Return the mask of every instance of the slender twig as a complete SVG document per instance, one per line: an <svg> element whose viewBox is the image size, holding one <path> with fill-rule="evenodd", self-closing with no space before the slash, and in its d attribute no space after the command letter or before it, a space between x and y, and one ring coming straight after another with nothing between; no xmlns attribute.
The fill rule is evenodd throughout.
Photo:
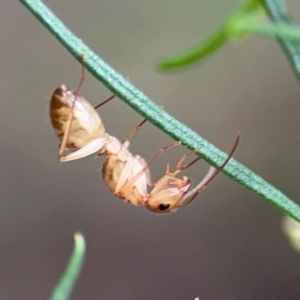
<svg viewBox="0 0 300 300"><path fill-rule="evenodd" d="M69 51L80 63L81 61L82 53L86 52L86 66L89 71L109 89L137 112L146 118L152 123L177 141L181 141L183 145L192 150L201 149L200 156L210 164L217 168L221 166L228 154L226 154L204 139L195 132L168 114L130 83L122 76L114 70L90 49L78 38L39 0L20 0L34 15ZM255 193L260 195L271 203L300 222L300 207L281 192L249 169L234 159L230 159L223 171L231 178Z"/></svg>

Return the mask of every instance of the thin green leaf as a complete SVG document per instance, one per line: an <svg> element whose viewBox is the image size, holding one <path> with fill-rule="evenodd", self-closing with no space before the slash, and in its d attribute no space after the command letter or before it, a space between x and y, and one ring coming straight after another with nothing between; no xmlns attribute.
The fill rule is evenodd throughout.
<svg viewBox="0 0 300 300"><path fill-rule="evenodd" d="M228 155L204 139L195 132L171 116L163 110L106 63L90 49L78 38L39 0L21 0L32 12L35 16L69 51L80 63L81 61L82 53L86 52L86 66L89 71L109 89L137 112L147 119L152 123L177 141L181 141L186 147L192 150L197 149L201 149L200 156L210 164L216 167L220 167ZM300 207L281 192L252 171L235 160L231 159L224 169L224 173L234 180L267 200L271 203L300 222Z"/></svg>
<svg viewBox="0 0 300 300"><path fill-rule="evenodd" d="M204 41L202 41L189 49L188 49L181 53L164 58L160 59L158 63L158 67L163 70L170 70L187 67L211 55L219 49L228 42L228 38L227 33L223 25L216 32Z"/></svg>
<svg viewBox="0 0 300 300"><path fill-rule="evenodd" d="M60 280L49 299L50 300L65 300L69 299L70 295L73 290L80 272L81 271L85 256L85 241L83 235L77 232L74 236L74 249L67 266Z"/></svg>
<svg viewBox="0 0 300 300"><path fill-rule="evenodd" d="M289 15L284 0L260 0L270 18L277 24L280 25L284 24L289 25L293 23ZM288 38L278 37L278 41L280 44L290 63L298 80L300 81L300 40L292 40Z"/></svg>
<svg viewBox="0 0 300 300"><path fill-rule="evenodd" d="M288 58L298 79L300 80L300 51L299 28L294 27L290 18L283 0L250 0L240 8L225 22L220 26L218 30L205 40L186 50L178 54L166 57L159 60L158 65L160 69L167 71L185 68L211 55L223 46L229 41L233 39L240 38L246 35L255 34L273 38L277 38ZM259 24L258 20L263 14L261 8L264 7L264 15L268 15L275 23L281 26Z"/></svg>
<svg viewBox="0 0 300 300"><path fill-rule="evenodd" d="M240 33L236 31L231 31L231 23L234 23L235 19L241 19L244 14L251 15L254 19L261 18L264 12L259 1L257 0L250 0L244 4L238 9L234 12L232 16L220 26L218 30L205 40L186 50L178 54L166 57L159 60L158 65L160 69L166 71L185 68L211 55L223 46L230 40L243 37L246 32Z"/></svg>

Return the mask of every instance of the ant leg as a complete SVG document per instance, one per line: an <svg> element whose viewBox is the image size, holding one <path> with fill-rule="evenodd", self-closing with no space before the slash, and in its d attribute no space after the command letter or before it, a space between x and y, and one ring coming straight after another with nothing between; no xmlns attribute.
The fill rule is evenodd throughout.
<svg viewBox="0 0 300 300"><path fill-rule="evenodd" d="M144 119L141 123L137 125L133 131L129 134L123 142L122 141L121 147L117 154L118 158L122 160L124 159L126 160L126 156L129 154L127 154L129 145L130 145L130 142L129 142L141 128L143 124L148 120L146 119ZM124 157L125 154L125 158Z"/></svg>
<svg viewBox="0 0 300 300"><path fill-rule="evenodd" d="M85 65L86 57L86 53L82 53L81 70L81 76L80 81L77 88L75 92L75 100L73 103L73 107L74 109L75 102L76 101L80 90L82 86L85 79Z"/></svg>
<svg viewBox="0 0 300 300"><path fill-rule="evenodd" d="M99 108L103 105L107 103L116 97L116 95L113 95L111 96L107 99L94 107L94 109L98 109Z"/></svg>
<svg viewBox="0 0 300 300"><path fill-rule="evenodd" d="M188 168L201 159L201 157L198 157L186 165L181 167L180 171L184 170Z"/></svg>
<svg viewBox="0 0 300 300"><path fill-rule="evenodd" d="M90 155L100 151L103 147L107 141L107 138L105 137L98 137L100 138L96 138L83 147L74 152L71 153L66 156L62 156L59 158L60 162L66 162L79 159Z"/></svg>
<svg viewBox="0 0 300 300"><path fill-rule="evenodd" d="M133 156L130 156L125 163L125 165L119 178L116 186L114 194L118 195L119 196L126 185L126 181L131 174L132 173L133 163L134 159Z"/></svg>
<svg viewBox="0 0 300 300"><path fill-rule="evenodd" d="M59 158L60 158L65 150L68 139L69 138L70 130L72 124L74 113L73 111L75 106L80 89L82 87L85 77L85 69L84 62L85 64L86 55L84 52L82 55L81 72L81 76L80 81L75 93L74 94L75 96L72 104L71 111L69 114L69 117L67 123L65 132L59 149Z"/></svg>
<svg viewBox="0 0 300 300"><path fill-rule="evenodd" d="M233 147L228 156L224 162L221 166L221 167L216 170L218 171L213 171L213 173L211 168L205 177L207 177L207 179L205 182L201 182L192 190L188 193L191 195L193 194L193 195L190 200L181 206L182 207L189 205L190 203L194 201L197 196L217 177L221 172L227 164L233 155L237 147L240 140L240 134L239 132L234 143ZM185 199L187 198L186 196Z"/></svg>
<svg viewBox="0 0 300 300"><path fill-rule="evenodd" d="M179 161L178 162L174 170L167 173L177 173L182 171L188 168L201 159L201 157L198 157L186 165L184 166L182 165L185 160L186 160L188 156L194 153L199 152L198 150L192 150L194 151L190 151L183 155Z"/></svg>
<svg viewBox="0 0 300 300"><path fill-rule="evenodd" d="M147 120L148 119L144 119L141 123L139 123L131 133L126 137L125 141L129 141L138 133L142 126Z"/></svg>
<svg viewBox="0 0 300 300"><path fill-rule="evenodd" d="M130 179L122 188L122 189L131 185L137 180L139 179L139 177L143 175L149 168L152 163L164 152L168 149L174 146L177 146L182 144L178 142L176 142L168 145L159 150L155 156L150 160L146 166L141 169L143 170L141 170ZM118 191L121 192L121 191L122 190Z"/></svg>

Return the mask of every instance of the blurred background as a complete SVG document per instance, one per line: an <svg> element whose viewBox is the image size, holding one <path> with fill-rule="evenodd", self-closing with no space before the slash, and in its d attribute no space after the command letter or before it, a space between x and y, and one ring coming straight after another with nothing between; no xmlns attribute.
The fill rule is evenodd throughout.
<svg viewBox="0 0 300 300"><path fill-rule="evenodd" d="M144 299L191 300L199 296L201 300L262 299L299 299L300 258L290 247L281 230L282 213L261 198L222 175L191 205L173 214L161 215L124 203L109 192L102 182L101 173L102 158L90 157L62 165L57 161L58 141L49 122L48 107L51 94L58 85L65 83L73 90L77 87L80 76L80 65L18 1L0 1L1 70L0 77L1 98L0 103L0 299L47 299L60 276L72 250L74 232L79 229L87 239L87 259L71 299ZM239 1L149 0L103 1L91 0L49 0L45 3L81 38L97 53L167 111L224 151L229 152L238 131L242 131L242 140L234 157L299 203L300 143L299 129L300 109L299 85L276 41L253 37L226 46L212 57L190 69L172 74L162 74L156 70L157 59L184 49L205 38L225 20L236 7ZM101 109L100 113L109 133L122 140L142 118L117 98ZM148 123L132 141L131 152L142 155L147 161L161 147L171 142L170 138ZM95 106L112 94L88 73L81 92ZM173 165L186 150L179 147L166 152L152 168L153 179L157 180L163 175L167 162ZM206 162L199 162L185 173L197 184L208 168ZM289 0L288 5L296 20L300 21L300 4L298 0Z"/></svg>

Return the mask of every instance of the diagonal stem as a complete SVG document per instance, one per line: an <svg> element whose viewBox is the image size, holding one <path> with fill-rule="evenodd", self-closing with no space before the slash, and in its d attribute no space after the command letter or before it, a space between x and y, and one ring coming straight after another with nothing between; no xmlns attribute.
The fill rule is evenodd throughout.
<svg viewBox="0 0 300 300"><path fill-rule="evenodd" d="M199 149L201 150L200 156L214 167L219 168L228 156L220 150L182 123L171 116L163 110L129 82L121 75L114 70L89 48L78 38L39 0L20 0L34 15L61 43L80 63L81 61L82 53L86 52L86 67L93 75L122 100L150 122L177 141L181 141L183 145L192 150ZM222 171L235 181L264 198L271 203L300 222L300 207L272 185L243 165L232 158Z"/></svg>

